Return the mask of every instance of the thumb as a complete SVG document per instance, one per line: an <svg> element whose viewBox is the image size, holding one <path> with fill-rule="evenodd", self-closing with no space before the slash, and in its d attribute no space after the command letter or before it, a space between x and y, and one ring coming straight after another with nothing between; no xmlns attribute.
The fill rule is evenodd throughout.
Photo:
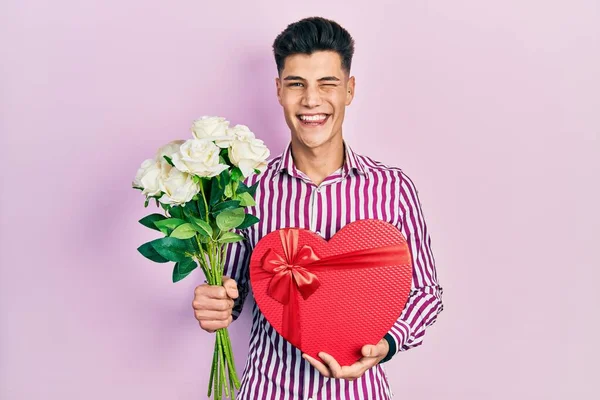
<svg viewBox="0 0 600 400"><path fill-rule="evenodd" d="M366 345L362 347L362 355L365 357L375 357L379 356L379 351L377 347L378 346L370 345Z"/></svg>
<svg viewBox="0 0 600 400"><path fill-rule="evenodd" d="M222 281L223 281L223 285L226 290L227 294L230 298L234 299L238 298L239 294L236 281L233 279L229 277L225 276L223 276Z"/></svg>

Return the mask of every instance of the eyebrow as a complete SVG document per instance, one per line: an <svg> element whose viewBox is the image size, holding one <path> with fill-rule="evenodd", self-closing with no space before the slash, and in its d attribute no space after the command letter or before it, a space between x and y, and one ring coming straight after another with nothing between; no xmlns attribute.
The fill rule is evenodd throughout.
<svg viewBox="0 0 600 400"><path fill-rule="evenodd" d="M341 80L340 79L334 76L328 76L317 79L319 82L324 81L335 81L339 82ZM295 76L291 75L284 78L285 81L295 80L299 80L306 81L306 79L299 76Z"/></svg>

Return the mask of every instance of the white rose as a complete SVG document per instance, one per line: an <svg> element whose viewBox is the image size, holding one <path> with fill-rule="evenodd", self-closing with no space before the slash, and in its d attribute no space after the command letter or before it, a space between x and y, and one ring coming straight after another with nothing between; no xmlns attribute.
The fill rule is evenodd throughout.
<svg viewBox="0 0 600 400"><path fill-rule="evenodd" d="M228 165L219 163L219 158L220 148L213 143L210 139L190 139L181 145L179 152L173 154L172 161L176 168L183 172L197 175L201 177L214 177L230 167Z"/></svg>
<svg viewBox="0 0 600 400"><path fill-rule="evenodd" d="M236 140L232 142L231 148L229 150L229 157L232 163L240 169L245 178L254 173L254 169L257 169L263 172L267 165L266 161L270 155L270 152L262 140L256 139L251 131L245 132L242 129L242 134L237 136Z"/></svg>
<svg viewBox="0 0 600 400"><path fill-rule="evenodd" d="M202 116L201 118L194 121L191 128L193 135L196 139L203 139L205 138L213 140L226 140L227 132L226 132L229 126L229 121L222 117Z"/></svg>
<svg viewBox="0 0 600 400"><path fill-rule="evenodd" d="M179 151L180 146L184 143L184 140L177 140L170 142L167 144L158 149L156 153L156 158L160 161L164 161L164 157L165 155L172 159L173 154Z"/></svg>
<svg viewBox="0 0 600 400"><path fill-rule="evenodd" d="M137 172L134 180L132 184L133 187L138 187L143 189L142 193L146 196L154 196L160 193L161 163L154 159L146 159L141 165Z"/></svg>
<svg viewBox="0 0 600 400"><path fill-rule="evenodd" d="M248 127L244 125L239 124L231 128L228 129L230 135L240 140L244 140L256 138L254 134Z"/></svg>
<svg viewBox="0 0 600 400"><path fill-rule="evenodd" d="M234 139L236 138L235 133L231 128L227 128L224 135L222 136L214 136L209 139L212 139L217 146L221 148L229 148Z"/></svg>
<svg viewBox="0 0 600 400"><path fill-rule="evenodd" d="M254 138L254 133L252 133L246 125L238 125L226 129L225 136L217 137L213 138L215 144L221 148L229 148L235 139L245 138L249 137Z"/></svg>
<svg viewBox="0 0 600 400"><path fill-rule="evenodd" d="M163 194L159 199L160 202L164 204L176 205L180 205L190 201L198 192L200 188L198 184L193 182L193 179L191 175L180 171L176 168L171 168L164 180L161 180L161 189Z"/></svg>

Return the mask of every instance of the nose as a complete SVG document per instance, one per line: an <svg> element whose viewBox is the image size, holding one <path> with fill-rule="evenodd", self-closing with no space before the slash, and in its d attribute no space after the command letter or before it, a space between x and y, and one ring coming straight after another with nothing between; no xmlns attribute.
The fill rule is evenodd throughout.
<svg viewBox="0 0 600 400"><path fill-rule="evenodd" d="M321 105L322 100L319 91L318 87L313 86L309 86L305 91L302 97L302 105L309 108L313 108Z"/></svg>

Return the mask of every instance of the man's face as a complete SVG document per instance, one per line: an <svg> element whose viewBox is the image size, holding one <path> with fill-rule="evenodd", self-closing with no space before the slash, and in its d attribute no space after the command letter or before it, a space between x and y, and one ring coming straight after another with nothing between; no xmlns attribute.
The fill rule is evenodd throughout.
<svg viewBox="0 0 600 400"><path fill-rule="evenodd" d="M302 54L295 54L286 58L284 68L280 76L276 79L278 100L282 106L287 124L291 131L293 138L310 148L318 147L335 137L342 134L342 124L345 113L345 107L351 104L354 94L354 77L349 78L347 73L342 69L341 58L337 52L329 51L319 51L310 55Z"/></svg>

